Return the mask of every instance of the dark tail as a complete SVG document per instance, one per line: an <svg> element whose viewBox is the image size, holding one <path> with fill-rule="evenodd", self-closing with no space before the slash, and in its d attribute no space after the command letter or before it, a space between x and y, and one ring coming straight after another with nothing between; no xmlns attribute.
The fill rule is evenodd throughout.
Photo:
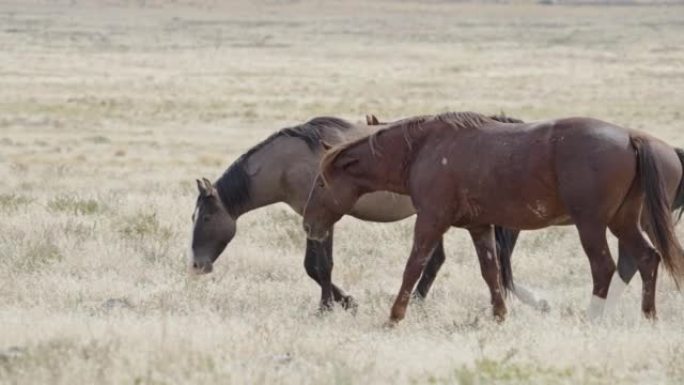
<svg viewBox="0 0 684 385"><path fill-rule="evenodd" d="M511 264L511 255L516 244L519 233L519 231L495 226L495 237L504 287L507 293L514 289L513 276Z"/></svg>
<svg viewBox="0 0 684 385"><path fill-rule="evenodd" d="M678 287L680 280L684 275L684 252L674 232L674 222L671 213L671 207L665 184L651 141L647 138L639 136L631 136L631 142L637 153L638 163L638 175L641 182L641 186L645 194L645 209L644 216L653 234L652 240L660 253L662 261Z"/></svg>
<svg viewBox="0 0 684 385"><path fill-rule="evenodd" d="M682 218L682 214L684 214L684 172L681 180L672 208L674 210L680 210L676 214L678 222ZM674 148L679 158L682 165L682 169L684 170L684 149L678 148Z"/></svg>
<svg viewBox="0 0 684 385"><path fill-rule="evenodd" d="M512 253L518 239L519 231L495 226L495 236L501 271L503 279L504 288L506 292L514 290L513 274L511 264L511 259ZM507 116L503 111L499 114L490 116L491 119L504 123L523 123L522 120Z"/></svg>

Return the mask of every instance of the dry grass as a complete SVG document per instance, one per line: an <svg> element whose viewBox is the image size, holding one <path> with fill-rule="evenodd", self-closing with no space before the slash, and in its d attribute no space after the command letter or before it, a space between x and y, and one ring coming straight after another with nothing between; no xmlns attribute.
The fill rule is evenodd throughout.
<svg viewBox="0 0 684 385"><path fill-rule="evenodd" d="M136 384L235 383L347 384L356 383L681 383L684 379L684 302L664 273L658 289L660 321L653 326L639 317L640 281L635 278L614 316L597 326L585 323L582 315L591 293L589 268L572 228L526 233L513 261L517 280L536 287L552 302L552 312L542 315L512 300L509 320L499 326L489 318L487 290L479 275L472 247L463 232L452 230L447 239L448 260L427 303L411 305L407 319L396 331L382 329L409 248L411 220L387 226L344 219L337 232L335 279L361 302L356 317L339 310L322 317L315 315L319 291L302 269L303 241L298 218L279 205L241 217L237 238L220 259L212 276L190 279L183 270L196 176L216 177L240 153L277 128L326 113L358 120L369 111L388 118L450 110L500 111L528 120L569 115L591 115L649 131L674 144L684 145L684 25L681 7L552 7L527 4L497 5L398 2L334 3L277 1L214 6L220 2L205 2L193 8L156 1L139 1L104 7L90 1L83 5L2 3L0 11L0 383L131 383Z"/></svg>

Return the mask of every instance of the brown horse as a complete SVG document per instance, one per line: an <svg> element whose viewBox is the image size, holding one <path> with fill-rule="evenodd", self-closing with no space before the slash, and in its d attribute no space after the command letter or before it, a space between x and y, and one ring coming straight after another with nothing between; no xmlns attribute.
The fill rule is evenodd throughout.
<svg viewBox="0 0 684 385"><path fill-rule="evenodd" d="M323 153L320 141L337 144L367 136L379 129L377 118L370 116L366 118L369 125L356 125L341 119L329 117L319 117L302 124L280 130L250 149L236 160L214 184L205 179L197 181L199 192L193 217L192 246L188 254L191 270L199 274L211 272L215 261L234 237L237 229L237 220L246 213L279 202L289 205L296 213L301 214L317 172ZM332 282L333 256L331 228L329 236L319 241L307 239L304 260L305 271L321 288L321 307L328 308L333 300L346 308L355 307L355 300ZM399 221L416 213L409 197L385 192L366 195L358 201L350 211L350 215L363 220L379 222ZM433 254L416 289L416 296L422 299L426 296L445 258L441 240ZM529 295L530 291L517 284L514 292L524 302L537 308L545 308L546 302ZM511 118L492 117L510 122ZM512 282L512 276L508 275L504 280ZM502 267L511 265L506 261L502 261Z"/></svg>
<svg viewBox="0 0 684 385"><path fill-rule="evenodd" d="M391 311L390 322L396 322L404 318L411 290L442 234L451 226L466 228L471 234L480 262L483 276L489 286L495 318L503 320L506 312L495 245L493 224L516 229L537 229L555 225L573 224L577 227L582 245L589 259L592 273L593 289L588 315L593 319L601 314L615 268L606 239L606 230L610 229L636 261L643 283L642 310L647 317L655 317L655 286L658 263L661 259L677 283L684 275L684 254L674 234L670 205L679 186L682 165L674 150L668 145L646 134L590 118L573 118L525 124L502 124L477 113L450 113L431 117L422 117L392 125L370 136L339 146L325 155L321 161L320 175L314 184L304 213L304 227L310 239L321 239L333 224L364 194L381 190L410 195L417 212L413 246L405 270L401 287ZM642 207L656 250L642 234L640 222Z"/></svg>
<svg viewBox="0 0 684 385"><path fill-rule="evenodd" d="M519 236L520 230L504 228L496 225L495 232L496 244L502 271L503 279L505 286L519 297L531 303L537 303L539 307L543 308L548 306L545 301L535 302L534 294L523 287L516 289L513 285L512 271L510 269L510 261ZM612 279L609 291L610 296L606 299L605 312L609 313L616 304L620 296L638 270L636 258L627 252L624 244L619 241L618 246L617 273L619 278ZM667 184L671 186L678 186L676 190L669 192L675 197L671 207L673 211L679 211L676 215L680 220L684 211L684 173L678 175L674 174L668 174L674 179ZM509 117L508 118L503 112L494 119L504 123L524 123L521 120ZM374 115L367 115L366 119L368 125L389 125L389 122L382 122ZM684 170L684 149L674 147L674 150ZM642 221L644 214L642 212Z"/></svg>

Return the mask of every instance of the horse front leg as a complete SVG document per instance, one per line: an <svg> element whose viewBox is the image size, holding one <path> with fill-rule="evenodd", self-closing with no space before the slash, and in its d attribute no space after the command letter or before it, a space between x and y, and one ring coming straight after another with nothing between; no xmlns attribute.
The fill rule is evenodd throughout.
<svg viewBox="0 0 684 385"><path fill-rule="evenodd" d="M498 322L502 322L505 318L507 311L504 298L504 289L499 261L497 257L494 227L491 224L486 226L480 226L468 229L476 249L480 265L482 275L489 288L491 297L491 303L493 307L493 315Z"/></svg>
<svg viewBox="0 0 684 385"><path fill-rule="evenodd" d="M406 310L412 291L426 264L433 251L437 246L442 236L450 225L440 222L440 216L434 216L419 212L414 229L414 240L412 249L404 271L403 278L401 286L391 310L389 322L390 325L396 324L405 317Z"/></svg>
<svg viewBox="0 0 684 385"><path fill-rule="evenodd" d="M327 310L332 309L333 301L340 304L345 310L355 310L358 305L352 296L348 295L340 288L333 283L331 279L333 264L333 231L324 241L316 241L307 239L304 264L307 273L312 279L318 283L321 288L321 295L320 310Z"/></svg>

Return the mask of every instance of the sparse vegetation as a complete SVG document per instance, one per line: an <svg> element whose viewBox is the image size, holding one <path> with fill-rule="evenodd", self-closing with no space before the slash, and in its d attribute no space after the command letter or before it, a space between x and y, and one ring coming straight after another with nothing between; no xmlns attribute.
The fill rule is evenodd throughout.
<svg viewBox="0 0 684 385"><path fill-rule="evenodd" d="M85 138L84 140L91 143L98 144L107 144L111 143L111 139L110 139L106 136L100 135L96 135L94 136L90 136Z"/></svg>
<svg viewBox="0 0 684 385"><path fill-rule="evenodd" d="M106 210L105 206L99 202L93 199L82 199L72 195L60 195L48 201L47 206L48 209L53 212L60 212L75 215L91 215L100 213Z"/></svg>
<svg viewBox="0 0 684 385"><path fill-rule="evenodd" d="M187 277L184 258L197 191L195 178L217 178L234 158L275 130L316 116L332 115L360 121L369 112L384 120L447 110L472 110L532 120L572 115L588 115L645 130L670 143L684 147L682 120L684 41L683 7L613 7L523 4L479 4L439 1L310 2L306 1L51 1L28 0L0 3L0 280L0 384L416 384L474 384L683 383L684 300L664 273L658 287L659 322L654 326L639 317L641 282L635 278L612 317L597 325L586 324L583 316L592 288L588 264L572 227L523 233L512 263L517 282L531 286L550 302L551 311L543 315L510 299L509 319L500 326L490 318L489 298L468 233L454 228L445 237L447 259L427 301L411 304L406 322L392 331L383 328L412 240L412 219L392 224L370 224L346 218L335 228L335 282L359 301L356 316L338 309L328 315L316 313L320 291L301 266L305 242L299 217L283 204L245 214L238 221L237 235L208 276ZM684 224L677 232L684 241Z"/></svg>
<svg viewBox="0 0 684 385"><path fill-rule="evenodd" d="M52 239L46 238L41 239L31 239L22 246L23 251L19 257L20 258L15 259L15 265L23 270L29 271L33 271L63 260L65 256Z"/></svg>
<svg viewBox="0 0 684 385"><path fill-rule="evenodd" d="M573 377L573 373L571 369L559 369L551 367L542 367L538 365L521 365L486 359L476 361L474 367L463 367L455 372L455 376L459 384L465 385L487 383L511 383L520 384L534 382L549 384L561 384L566 383ZM584 380L592 380L597 382L602 379L596 375Z"/></svg>
<svg viewBox="0 0 684 385"><path fill-rule="evenodd" d="M140 212L134 215L124 218L120 231L125 238L139 242L148 241L153 237L162 241L168 241L172 234L171 229L166 226L161 225L155 212Z"/></svg>
<svg viewBox="0 0 684 385"><path fill-rule="evenodd" d="M20 195L12 193L7 193L5 194L0 194L0 211L5 211L16 210L20 207L30 204L33 200L33 199Z"/></svg>
<svg viewBox="0 0 684 385"><path fill-rule="evenodd" d="M274 212L268 217L256 225L262 228L266 233L271 234L273 244L280 249L300 250L304 244L301 234L301 217L290 210L279 210Z"/></svg>

